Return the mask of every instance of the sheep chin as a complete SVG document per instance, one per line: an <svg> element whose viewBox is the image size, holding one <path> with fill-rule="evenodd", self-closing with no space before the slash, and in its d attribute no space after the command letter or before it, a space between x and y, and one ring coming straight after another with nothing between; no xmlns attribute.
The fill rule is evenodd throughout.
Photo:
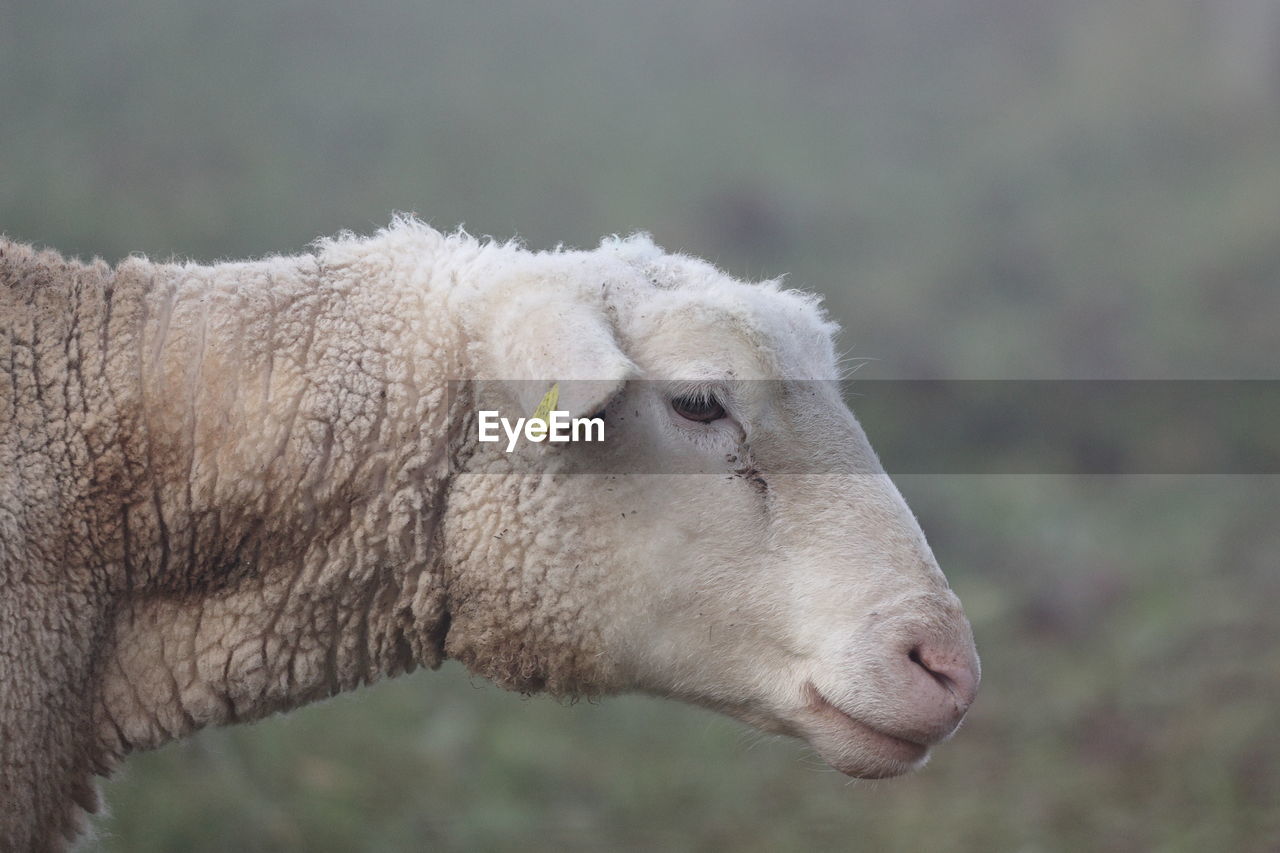
<svg viewBox="0 0 1280 853"><path fill-rule="evenodd" d="M930 746L884 732L846 713L825 698L810 684L806 684L804 694L806 702L800 716L799 726L804 737L824 761L843 774L856 778L869 779L889 778L906 774L925 766L930 756Z"/></svg>
<svg viewBox="0 0 1280 853"><path fill-rule="evenodd" d="M847 714L822 696L810 682L800 689L801 700L796 708L763 707L755 702L736 702L693 696L678 697L736 719L763 732L803 739L832 768L850 777L862 779L880 779L900 776L922 768L931 757L931 746L889 734ZM659 695L673 695L660 691L653 691Z"/></svg>

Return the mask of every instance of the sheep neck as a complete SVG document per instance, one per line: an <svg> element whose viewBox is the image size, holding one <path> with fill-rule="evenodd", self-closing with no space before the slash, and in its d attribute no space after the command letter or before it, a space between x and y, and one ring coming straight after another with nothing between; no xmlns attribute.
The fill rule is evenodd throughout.
<svg viewBox="0 0 1280 853"><path fill-rule="evenodd" d="M446 440L450 404L438 353L448 350L448 323L430 325L430 295L398 278L325 267L313 256L216 267L160 267L135 261L121 266L114 281L116 317L130 317L134 326L117 329L108 346L119 365L117 454L93 476L111 487L116 541L102 560L103 576L117 594L107 620L97 724L107 752L114 756L164 743L204 726L257 718L424 665L439 666L448 623L435 544L451 467ZM433 341L425 351L404 341Z"/></svg>

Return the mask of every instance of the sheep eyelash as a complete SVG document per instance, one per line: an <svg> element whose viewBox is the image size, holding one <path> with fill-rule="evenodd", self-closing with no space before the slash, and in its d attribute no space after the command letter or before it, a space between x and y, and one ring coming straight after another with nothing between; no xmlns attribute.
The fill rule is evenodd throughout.
<svg viewBox="0 0 1280 853"><path fill-rule="evenodd" d="M716 385L700 381L682 381L671 384L666 390L666 397L668 401L680 399L686 399L702 404L714 402L724 407L728 413L730 408L727 403L728 397L724 389Z"/></svg>

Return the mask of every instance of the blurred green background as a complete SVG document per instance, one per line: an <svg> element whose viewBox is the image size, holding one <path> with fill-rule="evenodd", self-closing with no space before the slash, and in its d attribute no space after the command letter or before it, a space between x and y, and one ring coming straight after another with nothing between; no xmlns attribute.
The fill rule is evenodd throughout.
<svg viewBox="0 0 1280 853"><path fill-rule="evenodd" d="M823 292L866 376L946 378L1280 378L1280 6L1270 0L974 0L634 3L231 0L216 3L0 1L0 228L10 236L113 260L133 251L210 259L302 250L317 235L383 226L393 210L412 210L439 227L525 238L531 246L593 245L602 234L647 229L662 246L709 257L741 277L774 277ZM848 783L794 742L763 738L708 713L651 699L621 698L572 706L504 693L451 664L253 726L212 732L130 761L105 788L110 810L85 848L113 851L516 849L1278 850L1280 838L1280 477L1082 477L908 476L899 481L971 615L984 660L984 689L962 732L919 775L882 783Z"/></svg>

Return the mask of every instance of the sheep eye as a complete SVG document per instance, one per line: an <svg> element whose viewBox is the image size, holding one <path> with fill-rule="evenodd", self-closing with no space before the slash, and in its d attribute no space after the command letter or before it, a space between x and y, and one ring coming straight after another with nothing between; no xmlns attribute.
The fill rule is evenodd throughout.
<svg viewBox="0 0 1280 853"><path fill-rule="evenodd" d="M726 413L722 405L712 397L692 396L674 398L671 402L672 407L677 414L686 419L694 422L709 423L725 417Z"/></svg>

